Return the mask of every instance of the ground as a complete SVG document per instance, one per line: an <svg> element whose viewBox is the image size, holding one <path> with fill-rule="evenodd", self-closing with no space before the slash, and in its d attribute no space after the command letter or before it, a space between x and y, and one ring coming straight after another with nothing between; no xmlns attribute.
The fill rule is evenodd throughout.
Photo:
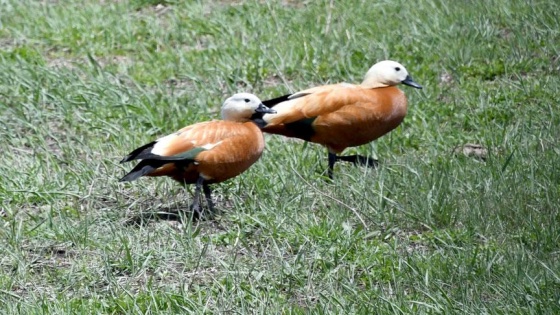
<svg viewBox="0 0 560 315"><path fill-rule="evenodd" d="M274 313L387 314L393 313L560 314L560 106L557 98L560 93L560 4L556 1L302 1L160 1L138 0L106 1L21 1L3 1L0 13L0 270L0 308L3 314L50 313ZM242 175L214 187L218 215L206 221L168 220L157 214L189 208L193 192L167 179L142 179L132 183L117 182L132 166L117 163L135 147L195 122L218 118L221 102L235 92L252 92L265 99L325 83L359 82L372 63L388 58L401 62L424 90L402 87L409 101L409 112L402 126L372 144L346 150L379 158L380 166L374 170L340 163L336 168L334 183L325 179L327 150L317 145L266 135L267 147L260 161Z"/></svg>

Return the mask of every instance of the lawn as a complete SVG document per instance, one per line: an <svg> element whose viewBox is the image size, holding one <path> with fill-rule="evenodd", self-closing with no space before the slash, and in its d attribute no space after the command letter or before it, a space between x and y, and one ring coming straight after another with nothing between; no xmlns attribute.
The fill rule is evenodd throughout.
<svg viewBox="0 0 560 315"><path fill-rule="evenodd" d="M387 1L236 1L64 0L58 1L0 0L0 312L4 314L59 313L122 314L186 313L341 314L560 314L560 4L557 0ZM117 180L132 167L117 162L132 149L186 125L219 117L221 102L233 93L247 91L266 99L318 85L343 81L359 83L370 66L385 58L401 62L424 90L401 87L409 99L409 112L402 126L374 143L345 151L373 156L381 161L376 170L337 163L334 182L325 181L326 150L318 145L266 135L267 147L261 159L243 175L213 187L218 214L210 220L196 221L164 217L160 214L189 208L193 191L161 177L120 184ZM484 156L459 153L465 144L476 144L487 150Z"/></svg>

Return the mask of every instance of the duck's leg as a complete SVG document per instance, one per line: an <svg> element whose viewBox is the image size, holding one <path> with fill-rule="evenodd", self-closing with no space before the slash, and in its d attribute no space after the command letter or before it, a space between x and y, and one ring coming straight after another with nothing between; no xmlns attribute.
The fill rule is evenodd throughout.
<svg viewBox="0 0 560 315"><path fill-rule="evenodd" d="M352 164L362 165L368 167L374 168L378 166L378 160L368 157L360 155L348 155L346 156L336 156L336 159L339 160L354 163Z"/></svg>
<svg viewBox="0 0 560 315"><path fill-rule="evenodd" d="M211 190L208 184L203 183L202 187L204 192L205 197L210 211L212 213L214 213L214 206L211 195Z"/></svg>
<svg viewBox="0 0 560 315"><path fill-rule="evenodd" d="M199 177L196 182L195 187L195 193L193 202L191 207L192 211L198 215L200 217L202 213L201 209L200 200L201 189L204 184L204 180L203 177Z"/></svg>
<svg viewBox="0 0 560 315"><path fill-rule="evenodd" d="M328 154L328 176L332 181L333 177L333 173L334 165L336 163L337 159L337 158L336 154L329 151Z"/></svg>

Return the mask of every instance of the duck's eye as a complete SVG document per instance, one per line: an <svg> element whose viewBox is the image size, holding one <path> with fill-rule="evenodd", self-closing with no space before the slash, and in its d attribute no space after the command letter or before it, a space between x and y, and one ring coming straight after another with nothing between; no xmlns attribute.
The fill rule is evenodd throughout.
<svg viewBox="0 0 560 315"><path fill-rule="evenodd" d="M400 67L395 67L395 69L397 72L401 70Z"/></svg>
<svg viewBox="0 0 560 315"><path fill-rule="evenodd" d="M246 99L243 100L247 103L251 102L250 101L250 100L246 98Z"/></svg>

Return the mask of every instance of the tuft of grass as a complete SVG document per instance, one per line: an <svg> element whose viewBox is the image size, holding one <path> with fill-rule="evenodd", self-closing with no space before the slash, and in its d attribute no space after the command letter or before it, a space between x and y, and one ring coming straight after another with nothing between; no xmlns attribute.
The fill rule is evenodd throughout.
<svg viewBox="0 0 560 315"><path fill-rule="evenodd" d="M560 23L555 14L560 10L557 1L473 1L452 3L436 0L415 3L408 1L355 2L316 1L303 4L296 1L23 1L5 1L0 18L0 137L3 161L0 165L0 297L2 314L48 313L335 313L476 313L556 314L560 312L560 220L559 115ZM213 220L197 222L158 219L158 214L188 208L192 192L164 179L145 179L126 185L116 181L126 170L117 163L122 156L137 146L191 123L217 118L221 102L234 92L249 91L264 99L316 85L335 82L359 82L372 63L388 58L401 62L424 88L421 92L403 87L409 101L409 113L401 127L374 143L347 150L380 158L380 167L373 170L338 163L334 183L325 182L326 150L315 145L266 135L267 147L262 159L243 175L214 187L219 214ZM455 150L471 142L488 149L484 160L458 154Z"/></svg>

